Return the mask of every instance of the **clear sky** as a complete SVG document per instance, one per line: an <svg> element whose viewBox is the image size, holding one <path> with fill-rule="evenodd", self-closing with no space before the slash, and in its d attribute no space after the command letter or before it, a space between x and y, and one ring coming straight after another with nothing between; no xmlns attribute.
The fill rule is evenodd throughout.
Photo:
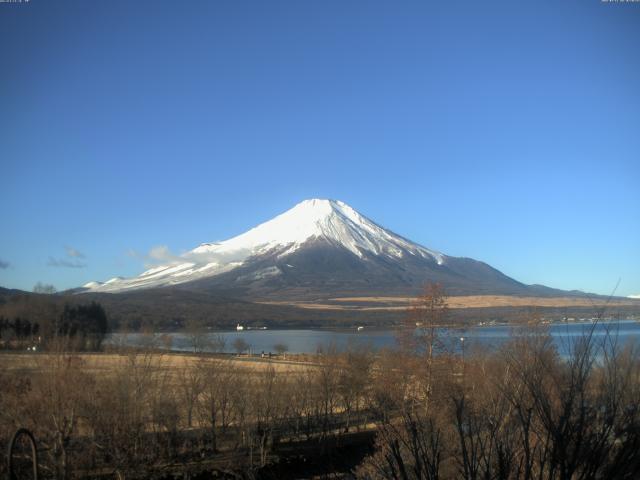
<svg viewBox="0 0 640 480"><path fill-rule="evenodd" d="M0 4L0 286L31 290L38 280L65 289L91 281L141 273L146 253L160 244L179 254L204 242L230 238L310 197L340 199L397 233L446 254L481 259L520 281L607 294L620 282L618 295L640 294L640 3L616 3L597 0L535 1L254 1L110 1L27 0Z"/></svg>

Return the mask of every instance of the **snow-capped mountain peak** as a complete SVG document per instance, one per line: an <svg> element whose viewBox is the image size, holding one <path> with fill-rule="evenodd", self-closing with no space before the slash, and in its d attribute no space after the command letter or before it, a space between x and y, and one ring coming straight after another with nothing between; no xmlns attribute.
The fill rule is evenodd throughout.
<svg viewBox="0 0 640 480"><path fill-rule="evenodd" d="M430 259L441 265L446 257L438 252L427 249L386 230L341 201L322 199L310 199L299 203L289 210L264 223L242 234L222 242L204 243L168 264L156 266L132 279L113 279L105 283L91 282L84 287L91 291L118 291L183 283L206 277L212 277L234 269L257 257L271 255L281 258L291 254L310 242L321 241L343 248L360 258L369 255L382 256L398 259L408 255Z"/></svg>
<svg viewBox="0 0 640 480"><path fill-rule="evenodd" d="M441 260L441 255L412 243L386 230L360 214L344 202L324 199L312 199L303 201L284 213L238 236L224 242L212 244L203 244L191 252L195 254L214 252L227 253L244 251L261 252L268 251L276 247L284 246L289 247L281 255L294 251L309 240L322 238L341 245L360 257L364 250L376 254L388 254L400 257L406 250L414 254L425 253Z"/></svg>

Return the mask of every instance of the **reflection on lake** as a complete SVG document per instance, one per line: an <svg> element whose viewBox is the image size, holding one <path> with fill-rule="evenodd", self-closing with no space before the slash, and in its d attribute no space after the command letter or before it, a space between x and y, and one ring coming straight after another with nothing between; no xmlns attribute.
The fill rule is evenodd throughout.
<svg viewBox="0 0 640 480"><path fill-rule="evenodd" d="M243 339L249 346L252 353L275 352L275 344L285 344L289 353L315 353L321 347L333 345L339 350L344 350L350 346L361 345L370 346L375 349L396 347L396 338L397 330L366 329L360 330L275 330L259 330L227 331L205 334L213 340L217 335L224 339L224 351L228 353L234 352L234 342L238 339ZM614 322L590 323L557 323L547 327L560 353L566 355L573 341L592 330L595 339L605 339L608 334L622 344L629 342L640 343L640 323L634 320L622 320ZM443 341L453 351L459 351L463 337L465 351L471 351L478 347L495 349L510 339L513 334L525 333L527 328L503 325L474 327L466 329L444 329L440 331ZM143 345L149 341L149 335L116 333L109 336L108 343L135 346ZM193 351L193 346L189 335L182 333L168 333L171 340L171 349L177 351Z"/></svg>

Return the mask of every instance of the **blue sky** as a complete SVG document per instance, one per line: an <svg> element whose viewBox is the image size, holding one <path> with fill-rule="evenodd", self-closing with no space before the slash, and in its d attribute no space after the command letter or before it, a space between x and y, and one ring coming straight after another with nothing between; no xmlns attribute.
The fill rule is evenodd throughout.
<svg viewBox="0 0 640 480"><path fill-rule="evenodd" d="M107 1L32 0L20 3L0 3L0 286L30 290L38 280L63 289L94 280L139 274L144 268L140 257L161 244L178 253L206 241L226 240L306 199L316 197L341 199L393 231L443 253L483 260L522 282L609 294L620 278L619 295L640 294L640 3L606 3L599 0L411 2L345 1Z"/></svg>

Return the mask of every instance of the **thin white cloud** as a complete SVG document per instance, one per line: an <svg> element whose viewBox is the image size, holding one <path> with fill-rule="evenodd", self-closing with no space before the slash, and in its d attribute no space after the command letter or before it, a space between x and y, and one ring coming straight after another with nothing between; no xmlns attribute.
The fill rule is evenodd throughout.
<svg viewBox="0 0 640 480"><path fill-rule="evenodd" d="M184 260L179 256L172 254L169 248L165 245L158 245L160 246L155 246L150 249L148 256L151 260L155 260L161 262L167 262L171 263L178 262L183 262Z"/></svg>
<svg viewBox="0 0 640 480"><path fill-rule="evenodd" d="M49 256L47 266L59 268L84 268L88 265L79 259L85 259L85 255L76 249L70 246L64 246L67 258L60 258Z"/></svg>
<svg viewBox="0 0 640 480"><path fill-rule="evenodd" d="M133 249L129 249L126 253L128 256L139 260L143 262L145 268L151 268L159 265L168 264L184 263L186 260L178 255L173 254L166 245L159 245L151 248L147 254L141 253Z"/></svg>
<svg viewBox="0 0 640 480"><path fill-rule="evenodd" d="M85 263L75 260L61 259L55 258L50 256L46 265L51 267L70 268L84 268L88 265Z"/></svg>
<svg viewBox="0 0 640 480"><path fill-rule="evenodd" d="M78 250L73 247L67 245L67 246L64 247L66 252L67 256L73 258L82 258L82 259L86 258L85 255Z"/></svg>
<svg viewBox="0 0 640 480"><path fill-rule="evenodd" d="M151 268L163 265L172 265L186 263L202 264L213 263L223 264L235 261L242 261L251 253L247 250L240 250L222 253L218 252L209 252L195 253L190 251L180 254L173 253L167 245L158 245L151 248L148 253L144 254L130 248L126 253L129 256L141 260L146 268Z"/></svg>
<svg viewBox="0 0 640 480"><path fill-rule="evenodd" d="M640 299L640 294L635 294L637 295L629 295L628 298L636 299Z"/></svg>

